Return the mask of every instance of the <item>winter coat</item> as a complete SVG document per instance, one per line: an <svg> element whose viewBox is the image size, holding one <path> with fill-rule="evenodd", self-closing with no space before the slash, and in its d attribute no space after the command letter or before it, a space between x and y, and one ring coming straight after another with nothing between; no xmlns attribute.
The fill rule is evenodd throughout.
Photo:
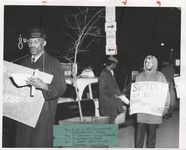
<svg viewBox="0 0 186 150"><path fill-rule="evenodd" d="M115 97L120 95L122 95L121 94L114 76L111 73L107 67L105 67L101 73L99 79L99 107L100 115L103 116L109 116L110 118L110 123L114 123L113 122L118 114L122 112L123 108L123 105L121 100Z"/></svg>
<svg viewBox="0 0 186 150"><path fill-rule="evenodd" d="M46 91L43 90L43 96L45 100L42 110L35 128L33 128L24 124L17 122L16 139L16 147L52 147L53 145L53 126L55 121L55 117L57 105L57 101L59 96L62 96L66 89L65 77L64 76L64 71L59 61L49 55L45 52L36 62L32 64L31 61L31 57L27 58L22 61L21 65L34 69L39 69L39 70L53 75L52 83L48 85L48 90Z"/></svg>
<svg viewBox="0 0 186 150"><path fill-rule="evenodd" d="M171 64L164 66L161 70L161 71L165 76L169 84L169 88L170 96L171 100L170 98L170 105L172 106L176 106L176 91L174 87L174 78L175 70L173 64Z"/></svg>
<svg viewBox="0 0 186 150"><path fill-rule="evenodd" d="M147 81L151 81L167 83L166 79L163 73L162 73L158 71L157 72L158 62L156 58L156 57L150 55L150 57L153 61L153 67L150 71L146 70L145 65L145 60L144 63L144 71L140 73L136 76L136 82ZM150 115L152 114L137 113L137 122L141 123L154 124L161 124L162 122L162 117L160 116ZM168 91L168 93L167 100L165 105L168 107L170 102L170 96ZM147 55L146 59L148 57Z"/></svg>

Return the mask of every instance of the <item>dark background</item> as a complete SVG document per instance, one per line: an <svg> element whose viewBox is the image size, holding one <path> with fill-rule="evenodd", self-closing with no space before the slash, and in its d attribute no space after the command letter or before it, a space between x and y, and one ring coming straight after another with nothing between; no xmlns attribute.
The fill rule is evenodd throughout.
<svg viewBox="0 0 186 150"><path fill-rule="evenodd" d="M151 54L155 55L158 59L159 63L159 70L161 67L161 62L170 59L170 50L173 49L173 59L180 59L180 36L181 10L177 8L163 7L117 7L116 10L117 34L117 45L118 53L117 57L119 61L118 67L116 71L116 77L119 83L121 89L127 76L130 79L132 70L140 70L143 65L143 61L146 55ZM5 6L4 13L4 60L12 61L29 53L25 43L23 49L19 50L17 46L20 33L24 38L26 35L27 29L31 27L40 26L45 30L47 37L47 42L46 51L50 54L58 59L62 62L66 62L62 57L69 48L69 39L66 35L67 29L67 25L64 19L64 15L69 15L77 11L78 7L66 6ZM105 38L99 38L90 46L91 51L89 53L78 55L79 64L84 68L88 66L92 66L96 76L99 76L99 74L107 57L105 54ZM101 30L101 34L105 36L104 26L105 18L101 18L97 24L97 25ZM98 7L96 8L104 9L104 7ZM166 45L161 46L161 42ZM80 68L79 72L83 71Z"/></svg>

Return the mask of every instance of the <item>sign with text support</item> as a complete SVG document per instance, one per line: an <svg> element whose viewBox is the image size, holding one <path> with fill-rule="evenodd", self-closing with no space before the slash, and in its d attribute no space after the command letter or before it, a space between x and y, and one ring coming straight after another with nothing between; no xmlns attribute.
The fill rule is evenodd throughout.
<svg viewBox="0 0 186 150"><path fill-rule="evenodd" d="M137 113L143 113L150 114L158 116L162 116L163 112L167 97L168 91L168 84L160 82L136 82L131 85L130 102L130 115Z"/></svg>

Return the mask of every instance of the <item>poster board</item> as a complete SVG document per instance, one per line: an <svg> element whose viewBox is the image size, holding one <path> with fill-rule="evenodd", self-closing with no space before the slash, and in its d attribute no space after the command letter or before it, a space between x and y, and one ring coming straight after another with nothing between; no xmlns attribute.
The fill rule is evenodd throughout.
<svg viewBox="0 0 186 150"><path fill-rule="evenodd" d="M168 93L168 84L159 82L135 82L137 83L132 83L131 89L130 104L130 115L137 113L142 113L154 115L158 116L162 116L166 101Z"/></svg>
<svg viewBox="0 0 186 150"><path fill-rule="evenodd" d="M35 95L31 97L31 87L27 86L17 86L17 85L14 81L11 76L11 74L16 73L23 73L32 75L34 71L34 70L29 68L18 65L4 61L3 66L3 116L5 116L25 124L34 128L36 125L44 103L44 98L41 90L35 90ZM40 80L41 79L49 83L51 82L52 76L48 74L40 72L41 73L38 72ZM46 77L49 76L49 78Z"/></svg>

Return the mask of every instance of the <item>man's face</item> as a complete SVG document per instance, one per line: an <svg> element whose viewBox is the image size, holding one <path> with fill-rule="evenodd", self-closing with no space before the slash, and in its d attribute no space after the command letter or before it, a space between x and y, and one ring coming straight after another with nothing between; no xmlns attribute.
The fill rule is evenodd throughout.
<svg viewBox="0 0 186 150"><path fill-rule="evenodd" d="M153 63L152 59L147 58L145 61L145 68L148 72L149 71L153 68Z"/></svg>
<svg viewBox="0 0 186 150"><path fill-rule="evenodd" d="M117 65L117 63L113 63L112 62L111 67L112 70L116 69Z"/></svg>
<svg viewBox="0 0 186 150"><path fill-rule="evenodd" d="M28 40L28 44L30 51L30 53L35 56L39 55L40 53L44 51L44 46L46 45L46 41L42 38L31 38Z"/></svg>

